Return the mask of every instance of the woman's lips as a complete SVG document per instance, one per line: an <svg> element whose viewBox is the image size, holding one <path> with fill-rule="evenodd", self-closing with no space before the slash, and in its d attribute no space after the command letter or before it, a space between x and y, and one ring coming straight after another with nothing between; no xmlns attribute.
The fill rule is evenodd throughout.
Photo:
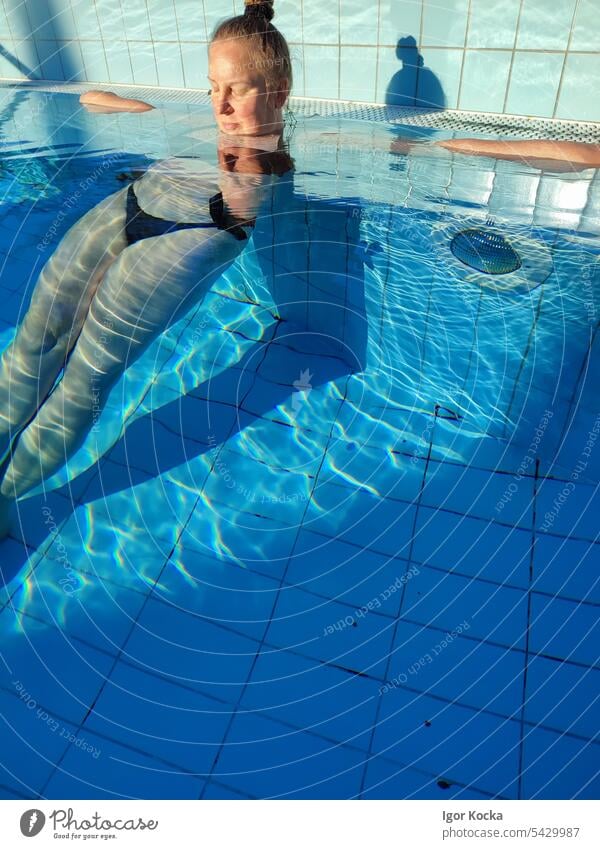
<svg viewBox="0 0 600 849"><path fill-rule="evenodd" d="M239 125L238 123L222 122L222 126L224 130L229 131L236 129Z"/></svg>

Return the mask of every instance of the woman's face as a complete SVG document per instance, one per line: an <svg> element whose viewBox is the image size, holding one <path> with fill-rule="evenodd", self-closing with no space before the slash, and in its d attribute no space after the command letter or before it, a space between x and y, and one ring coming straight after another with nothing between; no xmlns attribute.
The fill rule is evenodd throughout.
<svg viewBox="0 0 600 849"><path fill-rule="evenodd" d="M219 129L226 134L238 135L262 135L280 132L283 127L281 110L287 98L288 90L287 80L282 80L277 91L271 91L261 70L257 66L257 57L248 47L239 41L223 40L212 43L209 50L209 80L211 84L212 105Z"/></svg>

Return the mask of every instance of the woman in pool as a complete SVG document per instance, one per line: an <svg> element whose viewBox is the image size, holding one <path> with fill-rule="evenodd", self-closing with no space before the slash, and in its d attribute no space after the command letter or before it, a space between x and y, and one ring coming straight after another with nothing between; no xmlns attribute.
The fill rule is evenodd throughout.
<svg viewBox="0 0 600 849"><path fill-rule="evenodd" d="M210 47L209 68L214 116L223 135L219 147L220 173L195 172L193 159L155 164L136 184L112 195L85 215L66 235L42 271L27 314L0 365L0 536L8 532L10 505L60 468L82 443L116 380L161 331L184 314L238 256L271 184L292 165L281 145L282 113L293 79L287 42L271 23L273 2L246 1L246 14L227 20L216 29ZM474 154L554 163L565 158L578 167L600 166L599 146L546 142L489 142L465 139L437 143L449 149ZM153 107L140 101L125 100L108 92L91 92L80 100L95 111L121 109L143 111ZM397 141L392 149L402 153L408 143ZM61 382L53 386L64 365Z"/></svg>
<svg viewBox="0 0 600 849"><path fill-rule="evenodd" d="M11 505L64 465L85 439L119 376L165 328L182 317L244 249L259 210L280 176L293 167L282 145L283 111L292 80L288 46L279 32L269 22L273 4L247 1L245 14L220 24L209 47L213 110L221 135L218 146L219 169L212 172L206 164L188 158L155 163L139 180L102 201L70 229L40 273L27 314L0 363L0 538L9 532ZM103 112L112 106L97 99L93 106ZM141 110L140 102L127 101L124 107Z"/></svg>

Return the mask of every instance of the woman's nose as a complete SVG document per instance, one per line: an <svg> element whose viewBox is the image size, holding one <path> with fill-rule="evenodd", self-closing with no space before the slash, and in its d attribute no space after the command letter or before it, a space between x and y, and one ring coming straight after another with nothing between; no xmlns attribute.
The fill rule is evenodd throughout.
<svg viewBox="0 0 600 849"><path fill-rule="evenodd" d="M233 111L231 106L227 98L223 95L217 95L217 102L215 103L215 107L217 114L229 114Z"/></svg>

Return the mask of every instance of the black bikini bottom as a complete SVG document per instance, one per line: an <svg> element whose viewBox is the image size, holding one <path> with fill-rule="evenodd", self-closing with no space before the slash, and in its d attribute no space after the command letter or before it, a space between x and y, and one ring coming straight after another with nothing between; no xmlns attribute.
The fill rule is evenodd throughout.
<svg viewBox="0 0 600 849"><path fill-rule="evenodd" d="M213 223L179 223L152 216L144 211L139 205L133 183L129 185L127 195L126 218L125 232L128 244L131 245L140 240L184 229L203 228L214 228L226 230L239 240L246 240L248 236L235 217L225 211L222 193L218 193L209 199L209 210Z"/></svg>

